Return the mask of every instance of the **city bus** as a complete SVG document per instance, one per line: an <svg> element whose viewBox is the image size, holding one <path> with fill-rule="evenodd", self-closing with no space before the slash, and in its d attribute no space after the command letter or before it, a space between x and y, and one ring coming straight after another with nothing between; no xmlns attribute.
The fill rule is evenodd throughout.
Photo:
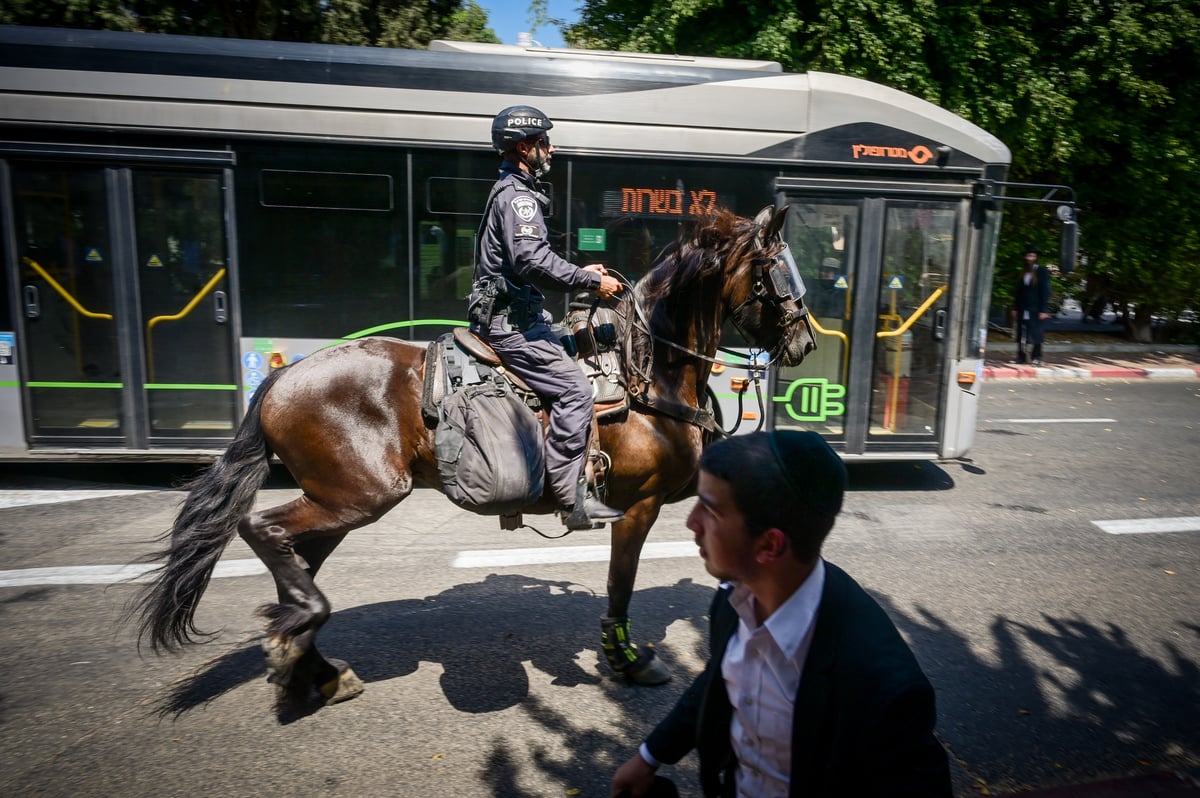
<svg viewBox="0 0 1200 798"><path fill-rule="evenodd" d="M858 79L824 73L788 74L775 62L435 41L418 51L0 25L0 206L4 269L0 323L0 460L201 460L215 456L231 439L254 389L268 372L338 340L377 334L423 343L463 323L477 228L500 159L489 143L491 119L506 105L532 103L554 120L548 225L555 251L581 265L600 263L635 282L688 221L719 205L751 217L766 205L789 207L785 235L806 283L819 348L798 367L776 368L729 333L728 367L717 366L710 386L725 427L816 429L848 460L940 459L964 456L974 437L993 266L1010 152L1000 140L953 114L905 93Z"/></svg>

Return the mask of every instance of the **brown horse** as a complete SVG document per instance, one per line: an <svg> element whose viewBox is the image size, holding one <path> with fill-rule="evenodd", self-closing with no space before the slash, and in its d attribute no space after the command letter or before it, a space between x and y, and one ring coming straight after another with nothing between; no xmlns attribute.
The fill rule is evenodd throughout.
<svg viewBox="0 0 1200 798"><path fill-rule="evenodd" d="M281 687L280 700L337 702L358 695L363 685L344 662L325 660L314 643L332 608L313 580L323 562L350 531L378 520L418 486L440 487L432 430L420 413L426 349L388 338L368 338L332 346L273 373L257 390L237 435L223 456L193 482L157 561L165 561L132 607L140 616L140 634L156 651L174 649L206 634L195 627L194 613L217 560L236 531L271 570L279 600L258 610L269 622L263 644L271 679ZM625 511L625 520L613 525L608 583L608 617L602 620L602 646L610 665L638 684L659 684L670 677L659 662L629 639L628 609L643 543L663 504L692 494L700 450L716 428L702 406L723 323L728 317L753 344L787 365L797 364L815 345L802 300L802 284L780 235L786 209L765 208L752 222L722 209L690 225L649 274L616 305L617 313L626 320L623 370L633 402L624 420L599 424L599 444L611 463L606 474L608 503ZM299 498L277 507L250 513L255 495L268 475L270 454L275 453L303 492ZM553 511L549 505L528 510Z"/></svg>

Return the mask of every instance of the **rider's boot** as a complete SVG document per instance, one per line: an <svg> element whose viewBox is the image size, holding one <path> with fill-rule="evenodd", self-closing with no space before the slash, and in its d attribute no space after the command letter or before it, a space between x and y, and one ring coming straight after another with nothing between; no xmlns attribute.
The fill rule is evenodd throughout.
<svg viewBox="0 0 1200 798"><path fill-rule="evenodd" d="M576 501L570 509L564 512L563 520L568 530L596 529L607 523L614 523L624 519L624 513L618 509L607 506L596 497L588 488L587 479L582 479L578 484L576 492Z"/></svg>

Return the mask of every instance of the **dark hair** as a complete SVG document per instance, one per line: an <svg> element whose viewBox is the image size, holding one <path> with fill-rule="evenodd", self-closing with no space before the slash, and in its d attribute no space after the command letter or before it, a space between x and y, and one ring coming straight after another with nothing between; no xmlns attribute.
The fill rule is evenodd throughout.
<svg viewBox="0 0 1200 798"><path fill-rule="evenodd" d="M700 469L729 483L734 503L744 518L749 533L756 537L772 527L783 531L800 560L807 563L815 561L841 507L846 481L846 470L840 459L817 433L786 431L771 433L754 433L727 438L707 448L701 456Z"/></svg>

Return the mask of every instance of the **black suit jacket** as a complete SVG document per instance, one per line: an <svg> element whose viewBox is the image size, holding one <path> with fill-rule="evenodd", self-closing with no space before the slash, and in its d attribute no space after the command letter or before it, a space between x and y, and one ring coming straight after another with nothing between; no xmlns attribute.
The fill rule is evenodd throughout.
<svg viewBox="0 0 1200 798"><path fill-rule="evenodd" d="M1038 313L1048 313L1051 294L1051 277L1047 268L1039 264L1034 267L1034 278L1028 286L1024 282L1024 271L1018 276L1016 286L1014 298L1014 308L1020 317L1024 311L1029 311L1032 316Z"/></svg>
<svg viewBox="0 0 1200 798"><path fill-rule="evenodd" d="M905 642L880 606L844 571L826 562L826 579L810 648L796 697L793 722L791 796L952 796L947 755L933 732L936 716L933 690ZM651 754L662 763L676 763L693 748L698 749L703 793L713 798L734 795L735 760L730 741L732 711L720 669L728 641L736 630L739 618L729 602L730 588L718 590L711 611L711 657L704 672L696 679L646 741Z"/></svg>

